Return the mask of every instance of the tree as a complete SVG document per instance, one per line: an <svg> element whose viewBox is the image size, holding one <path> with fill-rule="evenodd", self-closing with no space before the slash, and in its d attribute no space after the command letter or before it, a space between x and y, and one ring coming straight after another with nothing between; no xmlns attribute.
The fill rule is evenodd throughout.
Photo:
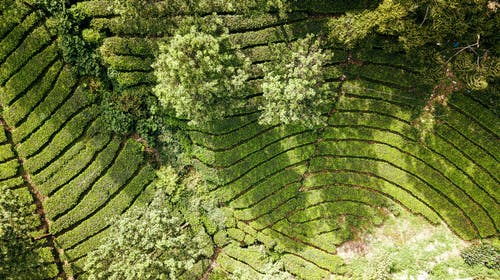
<svg viewBox="0 0 500 280"><path fill-rule="evenodd" d="M161 175L157 183L158 187L150 206L135 208L124 215L113 224L109 233L101 245L94 251L88 254L84 269L89 279L178 279L180 275L191 270L197 261L211 254L212 242L204 230L197 230L187 222L183 214L179 212L179 208L171 203L172 196L178 197L179 193L178 178L173 168L160 169Z"/></svg>
<svg viewBox="0 0 500 280"><path fill-rule="evenodd" d="M263 67L265 75L262 85L263 95L263 103L260 108L262 111L259 121L262 124L276 124L280 123L289 124L301 124L310 127L324 124L326 118L322 115L332 103L332 94L329 86L325 81L323 67L331 56L320 48L320 41L309 35L304 38L296 41L289 46L280 44L273 48L273 55L278 58Z"/></svg>
<svg viewBox="0 0 500 280"><path fill-rule="evenodd" d="M258 274L258 279L263 280L288 280L295 279L291 274L283 270L283 264L280 262L268 262L263 269L266 272L262 274ZM230 280L249 280L256 279L256 273L251 273L247 270L239 268L237 268L231 276Z"/></svg>
<svg viewBox="0 0 500 280"><path fill-rule="evenodd" d="M241 105L241 96L245 89L245 83L248 77L248 69L251 62L232 46L229 40L228 30L222 27L217 19L211 24L204 25L194 24L188 27L185 33L182 28L165 44L160 44L160 53L153 67L158 83L153 90L163 105L174 109L178 117L187 118L193 123L198 123L212 119L216 119L228 114Z"/></svg>
<svg viewBox="0 0 500 280"><path fill-rule="evenodd" d="M498 1L478 0L455 0L449 1L437 0L383 0L375 9L348 13L344 16L332 19L329 23L330 29L329 36L332 40L344 43L349 49L358 46L369 46L373 38L380 34L397 38L403 50L414 60L418 59L428 68L433 70L423 69L424 77L432 79L431 83L438 85L442 82L460 82L472 90L483 90L500 77L500 61L496 55L497 45L497 27L499 23L499 17L495 15L499 6Z"/></svg>
<svg viewBox="0 0 500 280"><path fill-rule="evenodd" d="M0 187L0 279L46 279L45 270L42 264L42 260L37 251L42 247L34 242L30 234L35 228L34 226L35 222L34 209L30 206L23 205L17 195L12 191L6 187Z"/></svg>

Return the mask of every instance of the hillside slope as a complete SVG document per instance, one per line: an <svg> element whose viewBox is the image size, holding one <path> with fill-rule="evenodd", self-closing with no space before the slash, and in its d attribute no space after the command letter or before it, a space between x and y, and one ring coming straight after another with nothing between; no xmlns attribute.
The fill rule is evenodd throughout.
<svg viewBox="0 0 500 280"><path fill-rule="evenodd" d="M330 83L341 93L328 114L328 126L315 130L297 126L263 126L258 124L258 111L252 110L187 129L193 144L193 165L213 187L231 216L226 230L213 233L218 248L217 269L230 273L241 266L256 272L266 272L255 244L281 255L286 270L303 279L322 279L345 271L343 260L336 253L336 247L365 229L381 224L396 203L435 224L443 222L460 237L467 240L498 236L500 225L499 188L500 118L477 96L461 92L455 93L437 119L434 129L423 139L413 124L420 113L426 93L421 91L413 62L377 47L349 52L332 47L334 58L324 70ZM135 140L114 135L101 129L103 120L98 109L99 96L90 88L88 79L78 77L62 59L56 36L47 25L48 15L21 0L3 0L6 8L0 12L0 96L2 129L0 133L0 183L25 194L26 203L35 203L41 221L38 227L52 253L47 261L53 268L47 278L68 274L78 275L86 254L95 247L106 234L112 218L122 214L132 207L150 202L154 168L147 162L143 145ZM86 27L106 34L101 48L105 65L114 71L114 83L133 95L137 91L149 91L156 82L151 68L158 39L172 33L167 27L168 15L159 14L156 18L144 19L148 29L139 31L119 20L107 7L107 1L81 1L76 6L86 19ZM268 44L292 40L321 30L325 17L342 13L352 7L344 1L321 8L305 1L285 21L269 13L252 19L230 14L222 16L234 43L239 44L257 69L251 83L257 85L262 77L256 66L271 60ZM259 89L248 93L248 103L260 99Z"/></svg>

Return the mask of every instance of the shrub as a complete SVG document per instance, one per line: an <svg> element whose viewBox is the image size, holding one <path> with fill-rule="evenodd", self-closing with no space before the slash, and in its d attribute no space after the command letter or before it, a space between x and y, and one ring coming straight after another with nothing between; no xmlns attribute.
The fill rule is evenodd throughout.
<svg viewBox="0 0 500 280"><path fill-rule="evenodd" d="M157 60L153 65L154 71L159 83L153 90L164 106L174 108L178 117L187 118L193 123L198 123L213 119L221 118L240 106L238 99L245 88L245 82L248 77L247 73L250 63L239 51L235 51L229 40L228 30L220 27L220 22L216 20L213 24L209 24L204 28L194 25L190 26L187 31L181 31L172 38L168 44L160 44L160 54Z"/></svg>
<svg viewBox="0 0 500 280"><path fill-rule="evenodd" d="M37 253L41 249L40 245L33 242L30 233L34 228L36 221L34 214L34 210L29 206L24 206L19 196L4 186L0 188L0 278L5 279L45 279L45 269L39 266L44 262Z"/></svg>
<svg viewBox="0 0 500 280"><path fill-rule="evenodd" d="M327 109L330 104L331 95L329 86L325 82L322 68L331 55L322 51L320 47L320 41L316 39L311 35L307 35L306 37L295 42L288 46L282 44L278 45L273 51L274 55L278 59L263 67L265 75L262 85L264 101L261 107L263 111L259 121L262 124L275 124L282 123L287 124L296 123L311 127L324 124L326 118L320 115Z"/></svg>
<svg viewBox="0 0 500 280"><path fill-rule="evenodd" d="M465 262L466 263L471 266L478 265L483 265L489 268L494 269L500 269L500 249L490 244L485 243L481 244L473 245L461 251L461 255Z"/></svg>
<svg viewBox="0 0 500 280"><path fill-rule="evenodd" d="M178 279L181 274L191 269L199 259L207 256L207 247L211 247L211 242L203 229L197 230L190 222L186 215L172 204L172 200L188 194L183 190L186 185L179 185L177 175L172 168L165 168L160 170L160 177L157 183L158 188L152 202L149 206L135 208L122 217L113 225L110 233L104 241L102 245L88 255L86 264L84 268L88 275L88 279ZM187 201L180 201L184 204Z"/></svg>

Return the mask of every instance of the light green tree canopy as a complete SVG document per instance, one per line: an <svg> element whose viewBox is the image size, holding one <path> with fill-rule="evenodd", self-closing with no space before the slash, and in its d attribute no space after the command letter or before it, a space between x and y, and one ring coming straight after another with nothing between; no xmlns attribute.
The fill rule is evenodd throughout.
<svg viewBox="0 0 500 280"><path fill-rule="evenodd" d="M39 256L40 244L33 241L30 233L34 231L34 226L36 219L32 205L23 205L19 197L11 190L5 187L0 187L0 279L44 279L46 273L42 258Z"/></svg>
<svg viewBox="0 0 500 280"><path fill-rule="evenodd" d="M212 252L212 245L210 239L202 227L191 226L189 218L178 209L182 208L171 202L182 197L188 199L181 202L190 205L191 201L183 187L179 185L177 174L173 168L162 168L159 172L160 176L156 184L157 188L150 206L134 208L121 217L113 224L109 233L101 245L87 256L86 263L84 267L87 279L167 279L172 280L177 279L184 273L189 272L198 261L209 256ZM191 212L197 212L197 208L191 208Z"/></svg>
<svg viewBox="0 0 500 280"><path fill-rule="evenodd" d="M320 49L320 41L311 34L298 40L290 45L280 44L272 48L275 59L263 67L265 76L262 85L263 95L262 112L259 120L260 124L301 124L310 127L322 125L326 119L322 115L332 103L333 97L332 91L325 81L323 67L332 55Z"/></svg>

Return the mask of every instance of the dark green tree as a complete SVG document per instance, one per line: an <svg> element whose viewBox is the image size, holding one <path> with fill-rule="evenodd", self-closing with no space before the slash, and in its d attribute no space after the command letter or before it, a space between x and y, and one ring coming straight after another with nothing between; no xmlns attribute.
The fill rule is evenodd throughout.
<svg viewBox="0 0 500 280"><path fill-rule="evenodd" d="M241 105L241 97L245 90L245 83L248 77L249 60L245 57L230 44L227 28L222 28L216 16L213 23L207 23L203 26L195 24L181 30L166 43L160 45L160 53L156 61L153 65L158 84L153 90L163 105L174 109L178 117L190 119L192 123L196 123L219 118L230 113Z"/></svg>
<svg viewBox="0 0 500 280"><path fill-rule="evenodd" d="M419 59L427 69L422 69L425 74L423 78L431 78L430 84L438 85L442 82L448 83L453 82L460 83L472 90L483 90L496 81L500 76L500 61L496 53L498 46L498 27L500 23L500 18L497 14L498 2L485 0L454 0L448 1L422 0L383 0L375 9L352 12L348 13L344 16L330 20L330 39L344 43L348 48L361 47L370 47L371 41L379 35L392 36L398 40L401 48L414 60Z"/></svg>
<svg viewBox="0 0 500 280"><path fill-rule="evenodd" d="M333 94L329 86L325 81L323 67L330 57L329 53L323 51L320 47L320 41L311 34L298 40L290 45L280 44L273 47L273 57L278 58L263 67L265 76L262 85L263 95L262 112L259 120L260 124L300 124L311 127L324 124L326 118L321 114L326 112L333 99Z"/></svg>

